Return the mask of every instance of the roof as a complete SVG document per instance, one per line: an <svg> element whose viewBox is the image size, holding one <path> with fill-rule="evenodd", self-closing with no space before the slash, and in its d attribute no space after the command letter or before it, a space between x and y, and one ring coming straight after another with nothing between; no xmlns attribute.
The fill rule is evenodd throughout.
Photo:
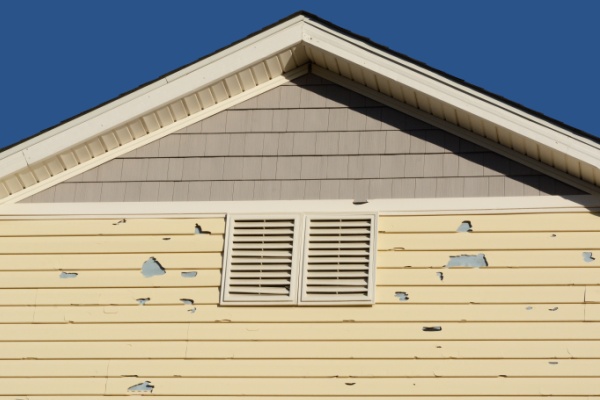
<svg viewBox="0 0 600 400"><path fill-rule="evenodd" d="M187 124L195 122L309 71L497 152L588 192L600 193L600 142L597 138L423 64L319 18L307 12L301 11L224 48L6 149L0 153L0 203L14 202L137 147L164 136Z"/></svg>

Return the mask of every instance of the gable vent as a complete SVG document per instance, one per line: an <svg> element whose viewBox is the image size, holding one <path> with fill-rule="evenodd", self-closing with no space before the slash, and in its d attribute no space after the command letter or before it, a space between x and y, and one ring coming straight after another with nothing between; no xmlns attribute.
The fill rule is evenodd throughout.
<svg viewBox="0 0 600 400"><path fill-rule="evenodd" d="M333 302L337 301L350 302L371 302L373 293L374 267L374 241L375 229L373 216L352 216L348 217L308 217L306 223L307 229L304 248L302 292L302 302Z"/></svg>
<svg viewBox="0 0 600 400"><path fill-rule="evenodd" d="M296 239L297 218L250 218L236 217L229 220L227 259L225 271L223 301L237 301L244 302L295 301L295 288L297 284L294 271L295 257L294 247Z"/></svg>

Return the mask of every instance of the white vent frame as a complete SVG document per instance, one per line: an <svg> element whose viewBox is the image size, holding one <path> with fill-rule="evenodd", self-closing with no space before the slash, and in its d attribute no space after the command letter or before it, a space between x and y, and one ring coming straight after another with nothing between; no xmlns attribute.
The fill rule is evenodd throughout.
<svg viewBox="0 0 600 400"><path fill-rule="evenodd" d="M296 214L286 215L258 215L244 214L242 215L228 215L227 219L223 259L222 280L220 294L220 303L230 305L291 305L297 302L298 275L296 271L300 254L295 250L300 246L301 226L301 221L300 216ZM283 296L272 295L272 296L265 295L239 294L231 293L232 271L232 260L235 254L234 243L234 238L236 223L240 221L262 221L269 221L293 221L292 233L293 232L290 266L290 276L289 295Z"/></svg>
<svg viewBox="0 0 600 400"><path fill-rule="evenodd" d="M302 306L335 306L358 305L372 305L375 301L375 292L378 213L290 213L273 215L257 214L228 214L224 242L223 263L220 293L220 305L227 306L254 306L258 305L281 306L297 305ZM362 219L370 219L370 237L368 258L367 295L360 298L345 295L322 297L306 295L306 282L308 275L306 270L310 229L309 220L324 219L330 220L347 219L353 220ZM232 278L232 258L235 251L233 247L234 230L237 221L263 221L294 220L291 260L291 268L289 296L257 295L232 294L230 289Z"/></svg>

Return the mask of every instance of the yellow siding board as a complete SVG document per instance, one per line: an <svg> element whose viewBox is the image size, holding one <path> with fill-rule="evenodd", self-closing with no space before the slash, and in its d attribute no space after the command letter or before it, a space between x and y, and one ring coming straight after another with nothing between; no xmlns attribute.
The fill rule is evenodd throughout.
<svg viewBox="0 0 600 400"><path fill-rule="evenodd" d="M335 323L306 323L302 324L276 323L229 323L225 322L205 323L200 322L184 323L131 323L75 324L71 323L55 324L0 324L0 341L13 341L18 340L31 341L46 340L84 341L109 340L125 341L138 340L192 340L196 341L209 340L261 340L265 341L278 340L351 340L377 341L382 340L573 340L597 340L600 322L495 322L491 323L465 322L431 322L422 323L416 322L382 323L353 322ZM440 326L443 330L436 332L426 332L422 328Z"/></svg>
<svg viewBox="0 0 600 400"><path fill-rule="evenodd" d="M332 377L328 378L284 378L276 379L262 378L231 378L225 382L220 378L153 378L151 382L155 387L152 393L154 396L169 395L235 395L241 392L245 394L270 396L283 395L337 395L342 396L387 395L391 396L399 394L416 395L538 395L542 394L569 395L595 395L599 392L597 378L480 378L475 380L467 378L352 378ZM144 381L144 377L124 377L114 378L5 378L0 388L0 394L5 395L37 394L60 395L92 395L96 394L115 395L127 394L127 388Z"/></svg>
<svg viewBox="0 0 600 400"><path fill-rule="evenodd" d="M351 341L345 340L323 341L181 341L73 341L31 342L27 341L11 342L0 342L0 359L54 359L58 360L81 359L191 359L404 359L408 360L423 359L541 359L545 360L578 359L600 359L600 340L574 340L506 341L502 340L484 341L452 341L436 340L414 341Z"/></svg>
<svg viewBox="0 0 600 400"><path fill-rule="evenodd" d="M196 224L200 225L203 231L207 231L213 234L223 234L225 230L225 218L160 219L148 219L114 218L112 219L84 219L62 220L11 220L3 221L0 225L0 236L4 237L19 236L75 236L140 235L194 235Z"/></svg>
<svg viewBox="0 0 600 400"><path fill-rule="evenodd" d="M471 221L473 232L534 232L539 231L548 232L585 231L600 231L600 213L537 213L535 214L490 214L426 216L382 216L379 221L378 228L379 232L417 233L440 232L455 232L463 221Z"/></svg>
<svg viewBox="0 0 600 400"><path fill-rule="evenodd" d="M476 285L480 286L491 285L576 285L597 284L600 273L600 268L573 268L569 269L551 268L520 269L516 268L442 268L422 269L401 268L397 269L382 269L377 271L377 285L436 285L442 286L455 285ZM438 272L443 273L443 280L438 276Z"/></svg>
<svg viewBox="0 0 600 400"><path fill-rule="evenodd" d="M95 288L128 287L196 287L219 286L221 279L219 270L197 270L196 278L185 278L181 276L180 271L171 271L167 269L165 274L151 277L144 277L140 270L112 271L87 271L79 272L75 270L69 270L68 273L78 273L77 277L63 279L60 272L37 271L33 273L28 271L19 272L7 271L0 272L0 288Z"/></svg>
<svg viewBox="0 0 600 400"><path fill-rule="evenodd" d="M7 270L30 270L34 271L45 270L68 270L72 269L81 270L100 269L104 270L123 269L140 269L143 262L155 253L149 252L145 254L38 254L0 255L0 271ZM190 269L209 269L222 268L222 257L219 251L213 253L161 253L156 257L164 268Z"/></svg>
<svg viewBox="0 0 600 400"><path fill-rule="evenodd" d="M539 304L534 306L514 305L450 305L440 304L426 305L400 304L358 308L342 307L315 308L307 307L252 308L244 307L229 307L223 308L212 305L184 305L177 296L169 300L175 305L167 306L155 306L151 300L144 306L139 306L132 301L129 306L102 306L56 307L52 306L26 307L5 307L1 309L3 316L2 323L21 323L25 322L44 323L60 323L66 321L81 323L174 322L209 322L220 321L243 322L342 322L346 321L365 322L409 322L414 321L455 322L466 321L470 322L519 321L600 321L600 304L569 304L565 305Z"/></svg>
<svg viewBox="0 0 600 400"><path fill-rule="evenodd" d="M473 254L484 253L490 268L499 267L595 267L600 266L600 257L597 261L585 262L582 255L583 249L567 250L532 250L528 249L512 250L489 250L485 249L473 251L461 250L452 250L394 251L379 251L377 255L377 263L379 268L411 266L415 268L447 265L450 257L462 254ZM595 250L595 256L600 256L600 252ZM592 249L585 249L586 252Z"/></svg>
<svg viewBox="0 0 600 400"><path fill-rule="evenodd" d="M549 359L525 360L380 360L351 359L341 360L184 360L169 359L165 360L12 360L0 361L0 377L116 377L138 375L146 378L163 377L323 377L341 376L364 377L457 377L465 376L480 377L496 377L502 375L508 377L542 377L546 376L567 377L600 377L600 360L557 360Z"/></svg>
<svg viewBox="0 0 600 400"><path fill-rule="evenodd" d="M223 235L197 235L183 236L152 235L148 236L98 236L40 237L7 237L0 239L0 254L56 254L109 253L147 253L151 254L181 252L220 252L223 248Z"/></svg>
<svg viewBox="0 0 600 400"><path fill-rule="evenodd" d="M534 232L528 233L512 232L504 233L467 233L463 234L451 233L430 233L410 234L406 233L390 234L382 233L378 235L378 250L423 250L434 249L438 250L479 251L510 249L514 250L533 249L560 249L587 250L600 248L600 232L565 232L554 234L546 232Z"/></svg>

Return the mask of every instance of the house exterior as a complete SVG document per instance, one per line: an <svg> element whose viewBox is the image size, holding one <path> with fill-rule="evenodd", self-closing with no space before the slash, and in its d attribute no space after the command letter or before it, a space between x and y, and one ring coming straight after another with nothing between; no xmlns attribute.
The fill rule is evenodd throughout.
<svg viewBox="0 0 600 400"><path fill-rule="evenodd" d="M121 399L152 395L163 399L296 398L544 399L600 398L600 220L600 146L597 139L434 70L311 15L301 12L139 89L0 153L0 399Z"/></svg>

